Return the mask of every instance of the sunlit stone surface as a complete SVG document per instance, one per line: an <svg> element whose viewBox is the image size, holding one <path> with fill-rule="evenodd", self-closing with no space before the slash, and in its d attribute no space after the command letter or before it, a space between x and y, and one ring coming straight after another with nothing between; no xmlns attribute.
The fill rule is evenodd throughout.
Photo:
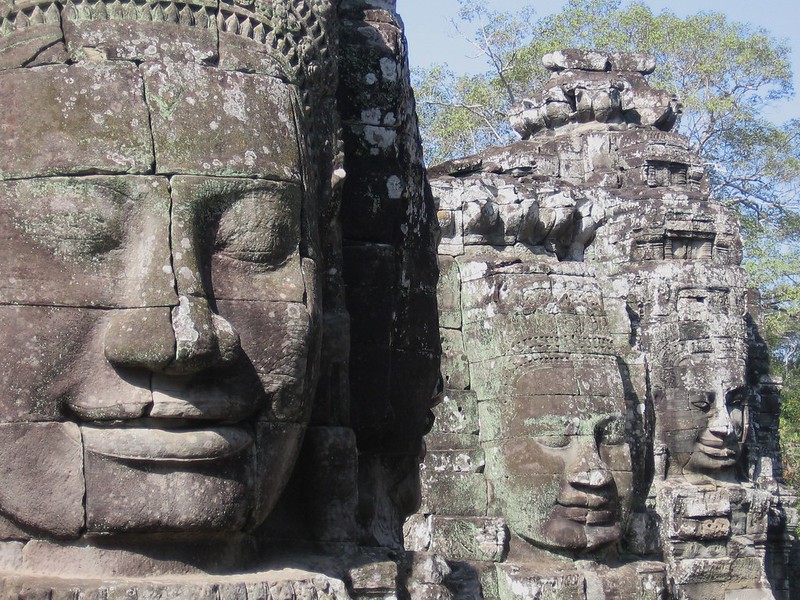
<svg viewBox="0 0 800 600"><path fill-rule="evenodd" d="M789 529L796 520L793 496L781 485L776 425L778 382L770 378L759 330L758 297L746 289L738 227L732 213L709 196L702 163L672 129L682 110L677 99L648 85L645 78L656 66L648 57L567 50L543 57L552 74L543 92L521 101L510 122L524 140L430 169L441 230L439 300L445 394L427 441L421 510L406 522L407 548L433 551L458 562L453 575L464 596L480 587L483 598L686 598L690 599L787 598L791 578Z"/></svg>

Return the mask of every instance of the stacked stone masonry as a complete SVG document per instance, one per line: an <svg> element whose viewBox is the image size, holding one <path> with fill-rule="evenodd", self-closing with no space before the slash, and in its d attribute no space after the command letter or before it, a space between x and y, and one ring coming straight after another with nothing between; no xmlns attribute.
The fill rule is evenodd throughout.
<svg viewBox="0 0 800 600"><path fill-rule="evenodd" d="M403 31L393 0L0 0L0 340L5 351L0 359L0 598L421 600L543 598L790 598L795 500L781 482L776 430L780 383L769 376L756 299L744 286L738 230L727 210L708 198L702 164L672 130L680 104L644 81L655 66L647 57L566 51L544 57L554 76L544 93L522 101L512 120L523 141L435 168L430 186L423 164Z"/></svg>
<svg viewBox="0 0 800 600"><path fill-rule="evenodd" d="M433 167L429 172L441 229L439 299L445 397L437 407L422 472L423 500L420 511L406 522L406 547L442 554L454 568L448 581L459 597L498 600L545 598L663 598L717 600L796 597L800 570L793 532L797 525L796 498L781 482L777 424L780 382L771 378L759 328L758 296L746 287L738 227L731 211L710 197L701 159L689 150L687 140L672 131L682 109L676 98L648 86L645 78L656 66L648 57L567 50L543 57L552 73L544 91L520 102L510 120L523 141Z"/></svg>
<svg viewBox="0 0 800 600"><path fill-rule="evenodd" d="M445 562L402 552L402 523L418 504L418 463L440 371L436 300L436 217L423 166L401 20L390 1L324 0L0 0L0 340L7 350L0 362L0 598L350 599L395 597L416 582L424 589L440 587Z"/></svg>

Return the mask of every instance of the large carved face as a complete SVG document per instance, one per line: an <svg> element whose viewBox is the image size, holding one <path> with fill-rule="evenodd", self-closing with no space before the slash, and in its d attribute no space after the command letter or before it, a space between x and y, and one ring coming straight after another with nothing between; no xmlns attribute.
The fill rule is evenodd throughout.
<svg viewBox="0 0 800 600"><path fill-rule="evenodd" d="M297 134L295 88L273 77L204 66L198 62L103 60L0 71L0 223L3 257L0 267L0 378L0 453L4 483L0 492L0 530L73 539L84 533L236 531L254 527L265 518L287 480L309 412L318 329L317 272L311 258L315 238L305 228L314 207L302 178L304 165Z"/></svg>

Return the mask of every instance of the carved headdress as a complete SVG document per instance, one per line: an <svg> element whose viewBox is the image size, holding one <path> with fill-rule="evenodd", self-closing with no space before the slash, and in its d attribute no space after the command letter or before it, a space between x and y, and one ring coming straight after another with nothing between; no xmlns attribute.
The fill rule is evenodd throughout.
<svg viewBox="0 0 800 600"><path fill-rule="evenodd" d="M332 95L335 82L335 36L330 35L335 14L335 0L258 0L254 2L238 0L217 2L213 0L70 0L62 5L52 0L0 0L0 67L31 66L58 61L42 60L42 37L57 43L77 23L104 21L148 23L157 26L184 26L206 31L214 37L238 36L240 45L253 45L254 51L267 55L276 63L276 74L303 88L313 88L324 95ZM16 62L12 55L20 55L20 46L30 46L29 56L20 56ZM74 54L74 45L67 40L70 54ZM84 39L82 46L91 46L91 40Z"/></svg>

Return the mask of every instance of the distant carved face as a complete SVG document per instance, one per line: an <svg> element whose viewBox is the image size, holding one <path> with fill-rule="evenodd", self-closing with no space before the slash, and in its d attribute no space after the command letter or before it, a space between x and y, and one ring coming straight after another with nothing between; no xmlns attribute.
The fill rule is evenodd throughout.
<svg viewBox="0 0 800 600"><path fill-rule="evenodd" d="M301 220L310 207L304 187L292 88L274 78L182 63L99 61L0 72L0 227L3 258L0 264L0 378L0 458L4 465L0 515L27 534L72 538L87 533L239 531L257 525L267 516L288 478L309 413L318 329L317 275L314 262L300 253L312 241Z"/></svg>
<svg viewBox="0 0 800 600"><path fill-rule="evenodd" d="M529 255L519 261L493 258L494 263L466 262L459 264L462 274L461 299L464 345L469 361L469 382L478 395L481 445L485 453L485 474L489 491L489 514L503 516L512 531L537 546L577 552L595 549L619 540L631 504L632 458L628 442L628 421L622 374L610 341L602 291L593 276L578 272L573 266Z"/></svg>
<svg viewBox="0 0 800 600"><path fill-rule="evenodd" d="M675 387L658 394L656 398L657 411L663 420L666 442L670 457L670 473L688 472L713 475L731 471L736 464L747 429L746 389L744 385L745 362L743 358L718 356L710 354L695 354L680 360L674 368Z"/></svg>

